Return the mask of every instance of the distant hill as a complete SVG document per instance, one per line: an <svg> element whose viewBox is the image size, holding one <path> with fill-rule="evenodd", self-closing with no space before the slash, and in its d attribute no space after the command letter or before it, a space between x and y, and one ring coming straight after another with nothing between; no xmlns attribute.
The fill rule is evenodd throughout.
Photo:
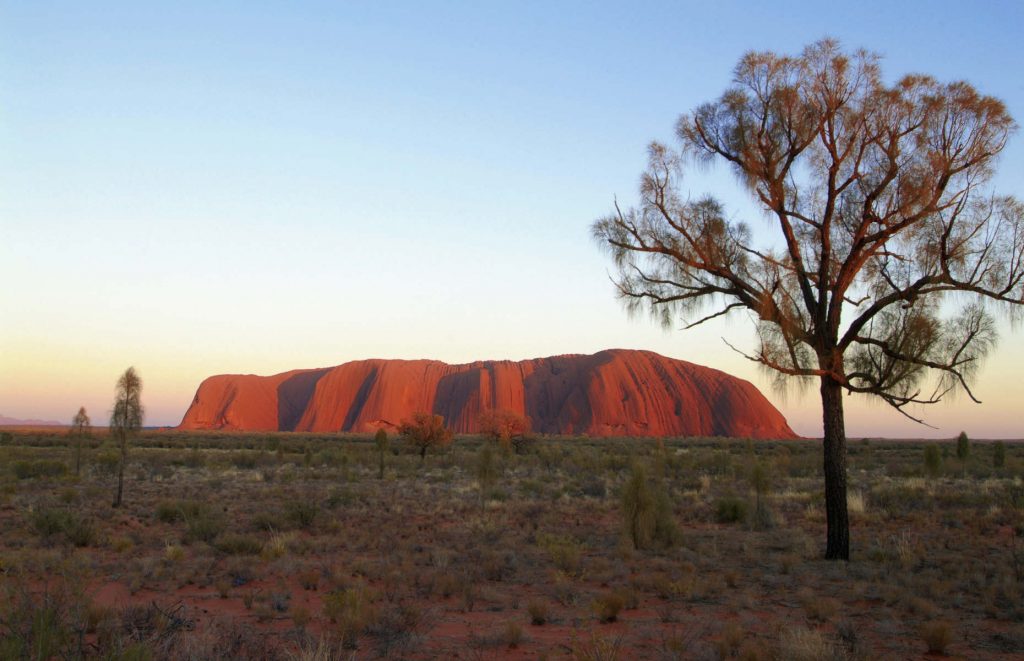
<svg viewBox="0 0 1024 661"><path fill-rule="evenodd" d="M66 426L67 423L53 421L30 419L21 419L11 418L1 415L0 416L0 426Z"/></svg>
<svg viewBox="0 0 1024 661"><path fill-rule="evenodd" d="M716 436L762 438L795 438L785 418L753 384L715 369L665 357L649 351L609 350L592 355L567 355L521 361L481 361L457 366L430 360L360 360L329 368L292 371L272 376L218 375L204 379L181 423L180 429L217 429L246 431L371 432L382 427L392 430L418 410L442 415L448 427L458 433L476 433L481 411L504 408L530 417L534 432L599 436Z"/></svg>

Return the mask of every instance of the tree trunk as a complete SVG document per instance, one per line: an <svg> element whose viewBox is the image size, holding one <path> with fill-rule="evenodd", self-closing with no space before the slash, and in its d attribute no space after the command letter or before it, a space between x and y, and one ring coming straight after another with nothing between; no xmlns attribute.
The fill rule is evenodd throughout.
<svg viewBox="0 0 1024 661"><path fill-rule="evenodd" d="M115 500L112 507L120 507L122 503L124 471L125 467L127 450L127 440L125 436L120 439L121 451L118 475L118 486Z"/></svg>
<svg viewBox="0 0 1024 661"><path fill-rule="evenodd" d="M838 382L825 375L821 380L820 390L822 402L823 424L823 441L825 492L827 527L827 541L825 558L829 560L849 560L849 524L847 504L846 444L844 414L841 388Z"/></svg>

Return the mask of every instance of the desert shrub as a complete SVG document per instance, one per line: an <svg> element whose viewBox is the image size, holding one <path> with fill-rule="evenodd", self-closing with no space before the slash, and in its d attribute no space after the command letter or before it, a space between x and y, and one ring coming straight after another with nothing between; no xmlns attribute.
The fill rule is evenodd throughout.
<svg viewBox="0 0 1024 661"><path fill-rule="evenodd" d="M155 512L156 517L159 521L167 523L173 523L198 517L208 507L203 503L192 500L163 500L158 503Z"/></svg>
<svg viewBox="0 0 1024 661"><path fill-rule="evenodd" d="M235 533L224 533L216 539L214 546L217 550L228 555L255 555L260 553L262 549L261 541L250 535Z"/></svg>
<svg viewBox="0 0 1024 661"><path fill-rule="evenodd" d="M611 590L603 593L596 598L592 605L595 614L601 623L607 623L616 621L619 613L625 606L625 599L622 593L617 590Z"/></svg>
<svg viewBox="0 0 1024 661"><path fill-rule="evenodd" d="M283 518L279 513L265 510L253 515L251 522L252 528L256 530L269 531L281 530L285 527Z"/></svg>
<svg viewBox="0 0 1024 661"><path fill-rule="evenodd" d="M73 514L64 531L68 541L76 547L85 547L95 545L98 538L98 533L95 524L92 519Z"/></svg>
<svg viewBox="0 0 1024 661"><path fill-rule="evenodd" d="M233 452L229 457L230 463L235 467L241 469L254 469L258 466L259 455L255 452L243 452Z"/></svg>
<svg viewBox="0 0 1024 661"><path fill-rule="evenodd" d="M968 459L970 452L970 446L969 439L965 431L961 431L957 438L956 445L956 452L957 458L961 461L965 461Z"/></svg>
<svg viewBox="0 0 1024 661"><path fill-rule="evenodd" d="M224 518L218 513L205 507L199 510L194 516L185 517L186 528L184 538L186 542L192 542L201 541L211 543L225 528Z"/></svg>
<svg viewBox="0 0 1024 661"><path fill-rule="evenodd" d="M16 589L7 585L0 598L0 637L0 659L27 659L80 658L81 649L75 650L73 631L69 616L67 595L59 591L45 591L39 595L31 595L27 589Z"/></svg>
<svg viewBox="0 0 1024 661"><path fill-rule="evenodd" d="M572 537L542 534L537 537L538 545L546 551L553 564L565 574L574 576L579 574L581 566L582 545Z"/></svg>
<svg viewBox="0 0 1024 661"><path fill-rule="evenodd" d="M927 647L929 653L934 654L944 654L947 647L950 643L952 639L952 631L949 623L942 621L931 621L925 623L921 628L921 636Z"/></svg>
<svg viewBox="0 0 1024 661"><path fill-rule="evenodd" d="M547 602L535 599L527 603L527 611L530 616L531 624L539 626L545 624L549 618L549 607Z"/></svg>
<svg viewBox="0 0 1024 661"><path fill-rule="evenodd" d="M1006 455L1006 449L1003 441L996 441L993 445L993 467L998 469L1005 467Z"/></svg>
<svg viewBox="0 0 1024 661"><path fill-rule="evenodd" d="M488 410L481 413L479 420L480 432L486 438L501 444L506 449L512 448L518 454L522 454L528 447L532 440L530 433L531 423L530 418L509 410Z"/></svg>
<svg viewBox="0 0 1024 661"><path fill-rule="evenodd" d="M356 586L351 588L332 592L324 598L323 607L324 615L334 624L344 646L350 649L355 648L359 635L371 624L373 619L372 604L369 596L363 586Z"/></svg>
<svg viewBox="0 0 1024 661"><path fill-rule="evenodd" d="M52 508L41 508L34 511L31 516L31 521L33 529L43 538L47 540L56 535L65 531L72 524L72 516L70 511L62 509Z"/></svg>
<svg viewBox="0 0 1024 661"><path fill-rule="evenodd" d="M96 453L93 459L93 464L94 470L100 477L113 477L117 472L120 461L120 456L117 450L110 446L105 446Z"/></svg>
<svg viewBox="0 0 1024 661"><path fill-rule="evenodd" d="M621 492L621 502L625 531L635 549L658 547L668 549L679 542L679 530L673 519L670 505L667 494L660 480L649 480L642 466L635 465Z"/></svg>
<svg viewBox="0 0 1024 661"><path fill-rule="evenodd" d="M0 445L9 445L13 443L13 436L11 432L5 432L0 433Z"/></svg>
<svg viewBox="0 0 1024 661"><path fill-rule="evenodd" d="M593 632L588 639L584 640L573 639L571 649L571 658L575 661L617 661L622 653L623 641L622 634L611 638L603 637Z"/></svg>
<svg viewBox="0 0 1024 661"><path fill-rule="evenodd" d="M12 471L17 479L30 479L42 477L60 477L66 474L68 471L67 465L60 461L43 459L39 460L29 461L25 460L17 461L12 464Z"/></svg>
<svg viewBox="0 0 1024 661"><path fill-rule="evenodd" d="M286 518L294 525L301 528L308 528L312 526L319 512L319 508L317 504L311 500L296 499L286 502L284 509Z"/></svg>
<svg viewBox="0 0 1024 661"><path fill-rule="evenodd" d="M715 510L716 520L720 523L733 523L740 522L746 519L748 510L748 505L745 499L735 496L725 496L716 500L715 505Z"/></svg>
<svg viewBox="0 0 1024 661"><path fill-rule="evenodd" d="M823 634L817 630L798 627L794 627L783 631L780 637L778 658L790 661L831 661L835 656L835 652Z"/></svg>
<svg viewBox="0 0 1024 661"><path fill-rule="evenodd" d="M415 412L411 419L402 421L399 432L403 440L420 453L421 464L424 460L428 449L445 447L451 443L453 435L446 427L442 416L421 412Z"/></svg>
<svg viewBox="0 0 1024 661"><path fill-rule="evenodd" d="M933 477L939 474L942 464L942 460L939 448L934 444L928 444L924 450L924 462L927 473Z"/></svg>
<svg viewBox="0 0 1024 661"><path fill-rule="evenodd" d="M491 443L483 443L479 449L477 455L475 468L475 472L480 488L480 492L481 504L483 504L487 494L493 487L498 477L499 470Z"/></svg>

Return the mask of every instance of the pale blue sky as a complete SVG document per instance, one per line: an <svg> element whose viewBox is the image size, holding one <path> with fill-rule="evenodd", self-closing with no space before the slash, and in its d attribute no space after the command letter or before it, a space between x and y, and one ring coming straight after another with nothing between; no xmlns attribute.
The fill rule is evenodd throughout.
<svg viewBox="0 0 1024 661"><path fill-rule="evenodd" d="M650 139L670 140L677 115L722 93L738 58L750 48L794 52L825 35L882 53L888 78L919 70L944 80L963 79L1005 100L1015 118L1024 117L1024 78L1019 71L1024 3L985 3L983 12L960 3L751 3L268 3L0 2L0 277L0 414L67 419L83 404L103 420L118 372L134 363L145 380L150 424L177 424L201 377L220 372L270 373L370 357L429 357L455 362L486 358L521 358L615 347L643 348L732 371L767 390L767 382L721 342L750 346L752 335L742 318L696 331L665 333L645 319L628 320L613 296L606 259L589 239L589 225L618 199L631 203ZM954 435L962 426L978 436L1023 436L1012 414L1020 397L1021 333L1007 333L978 384L983 407L961 400L926 411L938 433L905 423L885 409L851 404L850 434ZM728 174L715 171L690 177L693 195L714 191L741 217L753 211ZM1001 190L1024 196L1024 145L1018 135L1003 155L998 183ZM768 391L801 433L819 434L815 397L781 399Z"/></svg>

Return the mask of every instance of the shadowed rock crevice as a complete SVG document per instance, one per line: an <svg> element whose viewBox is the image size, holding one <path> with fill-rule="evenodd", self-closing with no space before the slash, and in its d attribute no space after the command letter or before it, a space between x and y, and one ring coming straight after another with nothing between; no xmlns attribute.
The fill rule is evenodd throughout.
<svg viewBox="0 0 1024 661"><path fill-rule="evenodd" d="M330 371L330 367L300 372L284 380L278 385L277 392L278 430L283 431L293 431L301 418L315 389L317 382Z"/></svg>

